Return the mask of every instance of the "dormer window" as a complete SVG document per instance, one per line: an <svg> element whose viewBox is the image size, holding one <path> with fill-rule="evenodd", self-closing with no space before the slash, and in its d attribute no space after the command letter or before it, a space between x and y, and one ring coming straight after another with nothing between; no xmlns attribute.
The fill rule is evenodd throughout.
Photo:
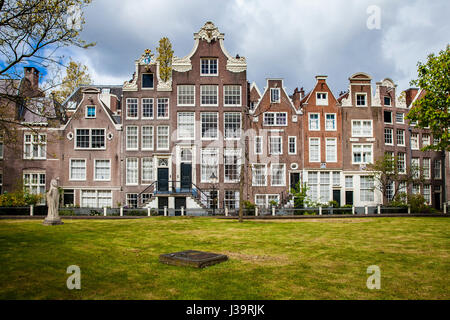
<svg viewBox="0 0 450 320"><path fill-rule="evenodd" d="M86 118L96 118L96 107L94 106L87 106L86 109Z"/></svg>
<svg viewBox="0 0 450 320"><path fill-rule="evenodd" d="M328 100L327 93L323 93L320 92L316 93L316 104L319 105L328 105Z"/></svg>
<svg viewBox="0 0 450 320"><path fill-rule="evenodd" d="M384 105L387 106L391 106L391 98L389 97L384 97Z"/></svg>
<svg viewBox="0 0 450 320"><path fill-rule="evenodd" d="M201 61L201 75L211 76L212 75L218 75L218 59L216 58L202 58Z"/></svg>
<svg viewBox="0 0 450 320"><path fill-rule="evenodd" d="M270 91L270 99L271 103L280 103L280 89L278 88L271 88Z"/></svg>
<svg viewBox="0 0 450 320"><path fill-rule="evenodd" d="M153 81L153 74L151 73L145 73L143 74L142 75L142 88L145 89L153 89L154 86Z"/></svg>
<svg viewBox="0 0 450 320"><path fill-rule="evenodd" d="M367 106L366 98L366 94L364 93L362 94L356 94L356 105L359 106Z"/></svg>

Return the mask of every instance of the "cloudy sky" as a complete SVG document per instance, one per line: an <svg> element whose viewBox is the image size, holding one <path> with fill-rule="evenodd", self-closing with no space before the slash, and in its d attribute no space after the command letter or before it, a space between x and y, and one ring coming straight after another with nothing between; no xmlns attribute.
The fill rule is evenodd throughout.
<svg viewBox="0 0 450 320"><path fill-rule="evenodd" d="M333 92L337 93L347 89L348 77L355 72L362 71L371 74L375 82L388 77L393 79L402 90L409 87L409 81L416 76L416 61L425 61L427 54L441 51L450 41L450 23L448 17L450 10L450 1L446 0L379 0L285 0L281 1L265 0L239 0L215 1L193 0L188 1L172 0L159 1L153 0L94 0L84 12L86 22L83 33L83 39L97 42L96 46L87 50L71 49L65 54L88 66L96 84L121 84L132 77L134 62L147 47L155 51L160 37L167 36L171 40L176 56L183 57L191 51L193 44L193 33L198 31L206 21L212 21L225 35L225 46L232 55L238 54L247 58L248 69L247 74L250 82L255 81L262 90L268 77L284 78L289 94L297 87L304 87L309 91L315 83L315 75L327 75ZM376 20L378 7L380 11L380 21Z"/></svg>

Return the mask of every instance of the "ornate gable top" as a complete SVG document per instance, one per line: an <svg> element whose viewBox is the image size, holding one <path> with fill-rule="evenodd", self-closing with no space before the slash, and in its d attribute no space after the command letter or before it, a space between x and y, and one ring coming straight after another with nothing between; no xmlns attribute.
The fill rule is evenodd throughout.
<svg viewBox="0 0 450 320"><path fill-rule="evenodd" d="M218 41L216 40L223 39L224 39L224 34L219 32L218 28L211 22L209 21L205 23L205 25L196 33L194 33L194 39L205 40L209 43L213 40Z"/></svg>

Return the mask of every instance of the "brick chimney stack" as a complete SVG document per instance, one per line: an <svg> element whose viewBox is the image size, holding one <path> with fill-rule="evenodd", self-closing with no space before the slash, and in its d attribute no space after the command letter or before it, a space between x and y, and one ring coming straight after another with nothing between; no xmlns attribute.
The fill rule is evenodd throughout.
<svg viewBox="0 0 450 320"><path fill-rule="evenodd" d="M305 95L305 92L303 87L302 86L299 92L300 92L300 99L303 99Z"/></svg>
<svg viewBox="0 0 450 320"><path fill-rule="evenodd" d="M24 67L24 70L25 78L29 80L31 84L32 89L34 90L38 90L39 88L39 77L40 73L36 68L32 67Z"/></svg>

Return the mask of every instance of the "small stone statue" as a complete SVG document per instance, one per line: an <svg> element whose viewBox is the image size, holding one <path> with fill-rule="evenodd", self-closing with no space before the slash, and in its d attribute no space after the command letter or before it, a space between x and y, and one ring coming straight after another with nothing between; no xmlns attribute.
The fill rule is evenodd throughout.
<svg viewBox="0 0 450 320"><path fill-rule="evenodd" d="M63 224L59 216L59 198L58 183L56 179L52 179L51 182L49 191L46 193L46 197L48 209L48 214L43 223L45 225L59 225Z"/></svg>

